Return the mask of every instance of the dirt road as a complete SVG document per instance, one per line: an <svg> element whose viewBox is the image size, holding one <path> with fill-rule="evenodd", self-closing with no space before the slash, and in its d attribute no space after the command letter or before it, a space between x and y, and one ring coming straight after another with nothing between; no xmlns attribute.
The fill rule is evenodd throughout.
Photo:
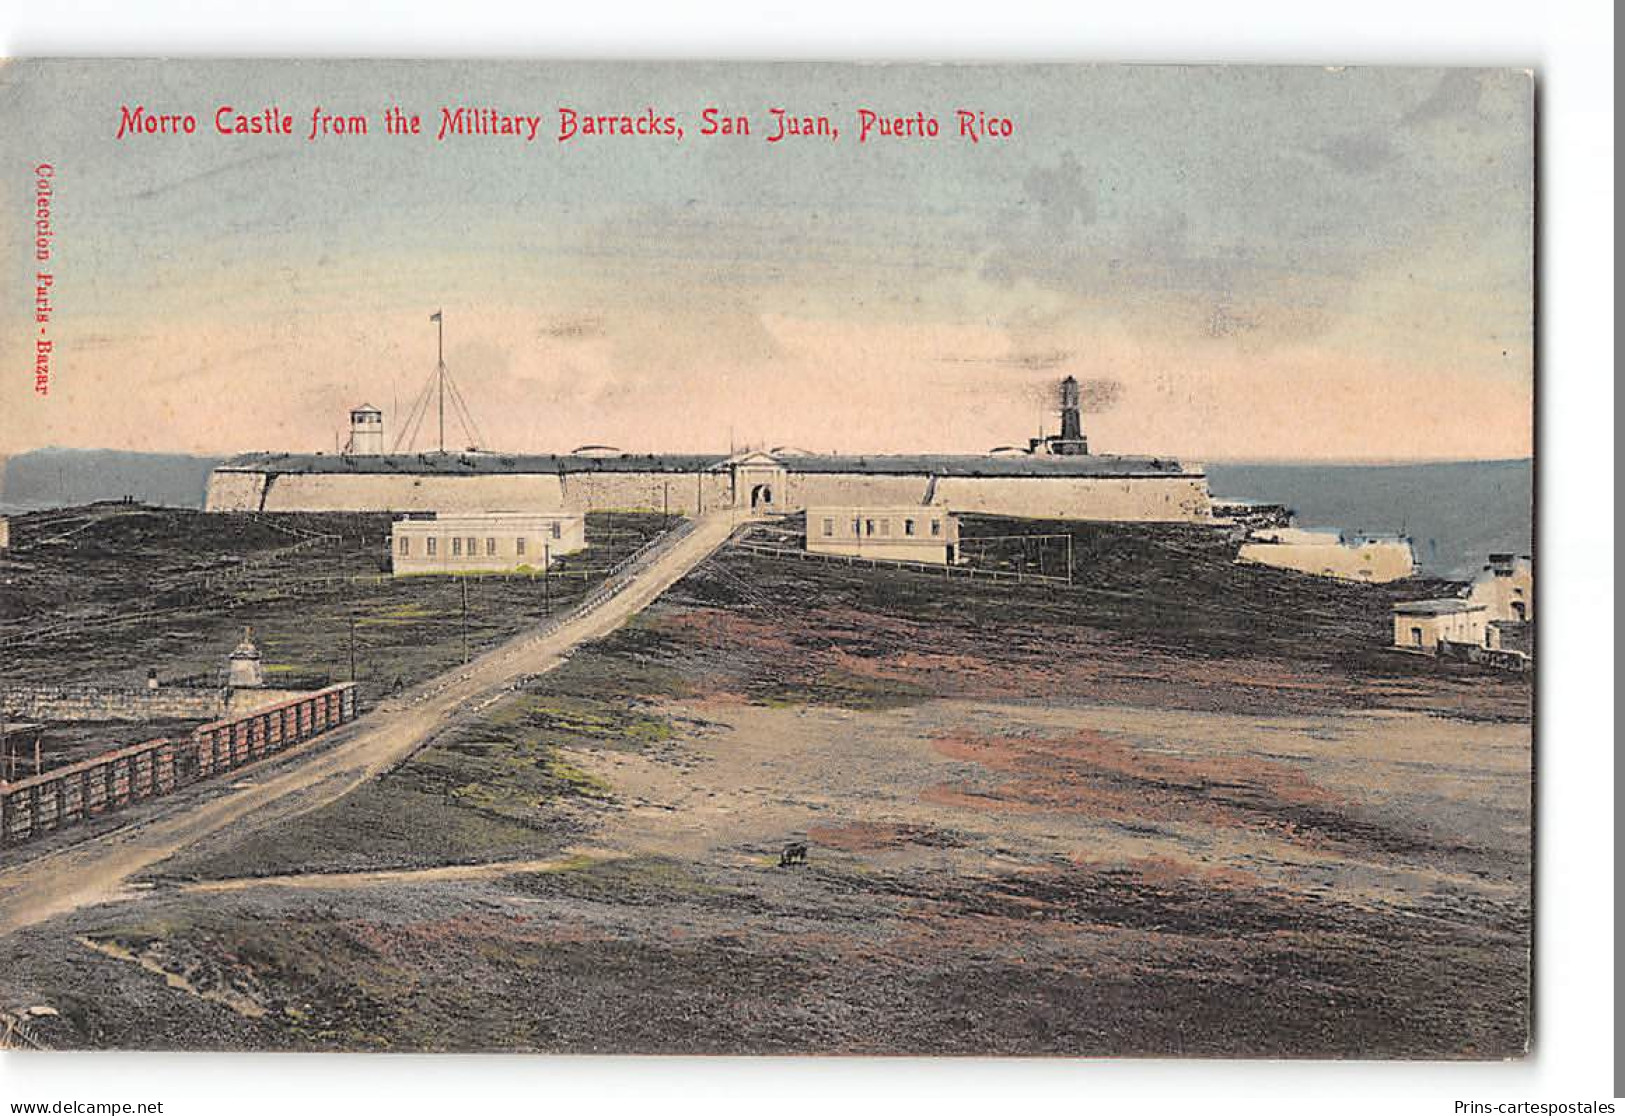
<svg viewBox="0 0 1625 1116"><path fill-rule="evenodd" d="M177 800L172 810L0 872L0 934L7 934L66 911L135 894L124 887L130 877L234 824L267 825L330 803L404 759L457 716L484 708L528 678L557 667L574 647L613 632L716 550L732 532L733 515L723 512L701 517L688 533L653 550L561 622L518 637L399 699L385 702L343 733L336 746L322 737L303 748L309 758L267 770L260 779L199 805ZM252 781L261 773L249 767L240 777Z"/></svg>

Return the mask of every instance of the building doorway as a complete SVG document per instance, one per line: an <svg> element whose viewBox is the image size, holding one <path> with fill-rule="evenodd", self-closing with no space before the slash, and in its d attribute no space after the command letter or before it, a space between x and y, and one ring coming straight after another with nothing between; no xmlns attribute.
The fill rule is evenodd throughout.
<svg viewBox="0 0 1625 1116"><path fill-rule="evenodd" d="M767 484L759 484L752 487L750 502L752 512L771 508L773 504L773 494L771 486Z"/></svg>

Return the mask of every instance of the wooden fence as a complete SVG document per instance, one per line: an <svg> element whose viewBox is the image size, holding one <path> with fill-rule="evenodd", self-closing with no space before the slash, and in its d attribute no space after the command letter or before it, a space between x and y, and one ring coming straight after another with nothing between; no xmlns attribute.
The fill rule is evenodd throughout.
<svg viewBox="0 0 1625 1116"><path fill-rule="evenodd" d="M181 757L182 772L187 781L204 778L253 762L354 719L356 712L354 683L345 682L236 717L203 725L193 731L188 752Z"/></svg>
<svg viewBox="0 0 1625 1116"><path fill-rule="evenodd" d="M355 683L345 682L238 716L200 726L186 739L161 738L121 748L11 784L0 783L0 845L14 844L175 789L258 760L356 718Z"/></svg>

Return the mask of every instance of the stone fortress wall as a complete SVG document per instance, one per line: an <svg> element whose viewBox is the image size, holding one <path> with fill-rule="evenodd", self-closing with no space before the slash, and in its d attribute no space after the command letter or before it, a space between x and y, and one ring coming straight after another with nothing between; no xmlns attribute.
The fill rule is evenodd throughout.
<svg viewBox="0 0 1625 1116"><path fill-rule="evenodd" d="M959 512L1032 518L1140 522L1210 522L1212 517L1206 477L1198 472L1095 476L1042 474L984 476L859 472L819 473L750 466L748 479L725 464L691 471L631 470L565 473L493 472L462 476L415 475L403 473L277 472L275 467L223 466L211 478L206 507L212 511L576 511L665 511L688 516L730 507L786 513L801 511L810 505L938 505Z"/></svg>

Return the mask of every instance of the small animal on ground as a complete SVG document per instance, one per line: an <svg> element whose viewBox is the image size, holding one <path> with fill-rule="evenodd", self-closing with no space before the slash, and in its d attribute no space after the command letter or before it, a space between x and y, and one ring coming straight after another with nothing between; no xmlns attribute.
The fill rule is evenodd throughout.
<svg viewBox="0 0 1625 1116"><path fill-rule="evenodd" d="M803 842L796 842L785 845L779 860L779 867L785 867L797 864L806 864L808 859L808 845Z"/></svg>

